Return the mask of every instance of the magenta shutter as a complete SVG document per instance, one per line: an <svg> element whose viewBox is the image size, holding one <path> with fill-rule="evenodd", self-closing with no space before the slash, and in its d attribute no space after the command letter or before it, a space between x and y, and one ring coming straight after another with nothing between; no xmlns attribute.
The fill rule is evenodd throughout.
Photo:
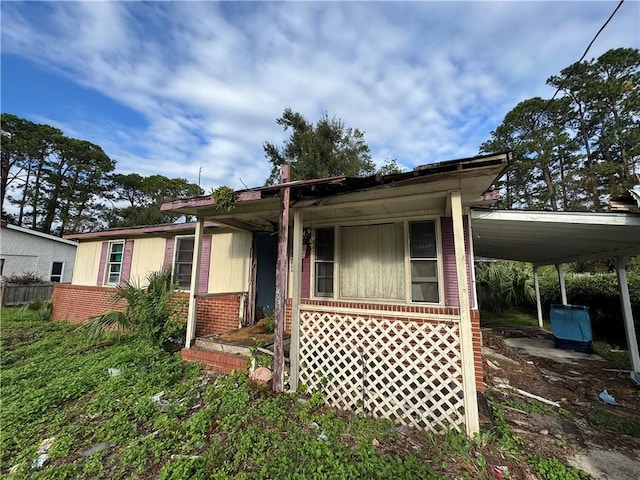
<svg viewBox="0 0 640 480"><path fill-rule="evenodd" d="M174 255L175 241L175 237L171 237L166 239L165 247L165 251L163 263L163 268L171 268L172 270L173 265Z"/></svg>
<svg viewBox="0 0 640 480"><path fill-rule="evenodd" d="M198 289L198 293L208 293L208 283L210 267L211 252L212 240L212 235L204 235L202 238L202 246L200 268L200 272Z"/></svg>
<svg viewBox="0 0 640 480"><path fill-rule="evenodd" d="M452 221L452 217L441 217L441 224L442 248L443 255L445 284L445 305L450 306L459 306L457 282L457 276L455 260L455 256ZM469 216L463 216L463 220L465 251L467 256L467 279L469 287L469 300L471 308L475 308L474 302L472 268L469 232Z"/></svg>
<svg viewBox="0 0 640 480"><path fill-rule="evenodd" d="M301 298L310 298L310 264L311 256L310 254L311 250L311 246L307 245L306 248L305 254L302 261L301 291Z"/></svg>
<svg viewBox="0 0 640 480"><path fill-rule="evenodd" d="M109 242L107 241L102 242L101 252L96 285L103 285L104 281L105 267L107 259L108 253Z"/></svg>
<svg viewBox="0 0 640 480"><path fill-rule="evenodd" d="M134 239L129 239L125 241L123 257L121 275L120 280L120 284L130 281L130 277L132 262Z"/></svg>

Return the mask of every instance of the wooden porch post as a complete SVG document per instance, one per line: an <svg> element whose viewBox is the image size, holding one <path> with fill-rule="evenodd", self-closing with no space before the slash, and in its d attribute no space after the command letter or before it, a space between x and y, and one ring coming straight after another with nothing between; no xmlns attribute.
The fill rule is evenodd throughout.
<svg viewBox="0 0 640 480"><path fill-rule="evenodd" d="M538 324L540 328L543 328L543 319L541 302L539 285L538 266L533 264L534 290L535 288L536 304L537 308Z"/></svg>
<svg viewBox="0 0 640 480"><path fill-rule="evenodd" d="M199 285L200 269L202 246L202 240L204 225L204 218L198 217L195 229L194 248L192 264L192 269L189 298L189 303L185 347L190 349L191 342L195 337L197 296Z"/></svg>
<svg viewBox="0 0 640 480"><path fill-rule="evenodd" d="M559 282L561 293L562 305L567 305L568 304L564 274L563 269L563 264L555 264L558 274Z"/></svg>
<svg viewBox="0 0 640 480"><path fill-rule="evenodd" d="M283 340L284 334L286 310L288 263L288 235L289 217L290 187L286 186L281 188L281 211L279 223L278 248L276 272L275 301L275 309L276 321L274 337L273 391L277 392L282 392L284 388L284 353ZM290 165L286 164L282 166L281 182L285 183L289 182L290 176Z"/></svg>
<svg viewBox="0 0 640 480"><path fill-rule="evenodd" d="M466 433L470 438L479 431L479 419L475 372L474 355L469 297L469 289L467 277L467 257L465 249L461 191L457 190L450 193L452 215L454 246L456 265L460 319L460 334L464 403Z"/></svg>
<svg viewBox="0 0 640 480"><path fill-rule="evenodd" d="M626 271L626 266L630 257L621 257L616 259L616 269L617 273L619 290L626 336L631 359L632 371L636 372L640 372L640 357L631 306Z"/></svg>
<svg viewBox="0 0 640 480"><path fill-rule="evenodd" d="M290 390L295 392L298 386L299 372L299 343L300 331L299 308L301 293L302 250L303 232L303 226L302 213L298 208L294 212L293 237L293 241L292 290L291 328L290 351Z"/></svg>

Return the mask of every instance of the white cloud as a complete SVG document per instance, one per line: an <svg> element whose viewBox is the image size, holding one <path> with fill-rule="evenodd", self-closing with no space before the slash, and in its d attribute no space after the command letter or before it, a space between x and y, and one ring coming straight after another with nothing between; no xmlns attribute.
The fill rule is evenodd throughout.
<svg viewBox="0 0 640 480"><path fill-rule="evenodd" d="M264 140L278 142L286 136L274 120L289 106L314 121L326 112L363 131L377 161L392 156L409 168L422 163L473 155L509 109L522 99L553 94L545 79L575 61L614 7L611 2L321 3L215 3L209 2L155 3L94 3L2 4L2 50L31 59L138 112L148 124L131 132L119 126L117 119L91 124L66 124L62 117L51 122L102 145L118 162L118 170L186 177L195 182L202 166L202 185L207 189L224 183L237 187L260 185L270 172L261 147ZM592 57L618 46L637 46L639 4L626 5L593 48Z"/></svg>

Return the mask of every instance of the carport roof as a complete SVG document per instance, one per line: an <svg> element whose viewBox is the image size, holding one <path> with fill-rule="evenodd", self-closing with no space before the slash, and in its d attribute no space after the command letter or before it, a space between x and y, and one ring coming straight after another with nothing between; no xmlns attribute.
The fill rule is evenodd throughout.
<svg viewBox="0 0 640 480"><path fill-rule="evenodd" d="M616 257L640 255L640 215L627 213L601 213L495 210L473 209L470 214L475 256L480 257L528 262L539 265L564 263L588 260L597 260Z"/></svg>

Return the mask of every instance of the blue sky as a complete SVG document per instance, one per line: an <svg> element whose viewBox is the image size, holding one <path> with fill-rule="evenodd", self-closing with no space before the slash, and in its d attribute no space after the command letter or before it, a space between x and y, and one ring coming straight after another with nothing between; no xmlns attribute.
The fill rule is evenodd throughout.
<svg viewBox="0 0 640 480"><path fill-rule="evenodd" d="M377 164L394 157L405 167L473 155L517 102L534 96L551 97L554 92L544 81L578 59L598 29L614 9L618 1L458 2L25 2L1 2L1 108L5 112L58 127L68 135L98 143L116 162L120 173L160 174L197 181L201 167L201 186L207 191L222 184L238 188L262 185L270 170L262 149L263 141L279 143L287 136L275 121L288 106L315 122L324 112L342 119L346 126L362 129ZM627 0L586 56L589 60L614 47L640 47L640 2Z"/></svg>

